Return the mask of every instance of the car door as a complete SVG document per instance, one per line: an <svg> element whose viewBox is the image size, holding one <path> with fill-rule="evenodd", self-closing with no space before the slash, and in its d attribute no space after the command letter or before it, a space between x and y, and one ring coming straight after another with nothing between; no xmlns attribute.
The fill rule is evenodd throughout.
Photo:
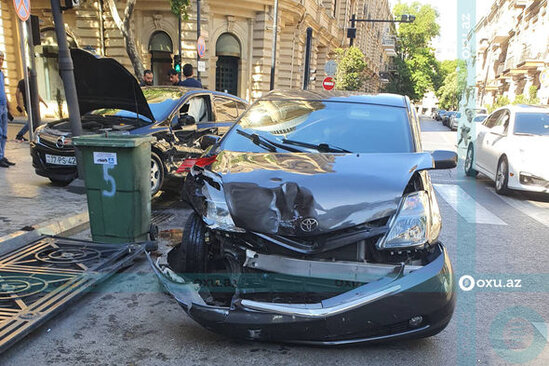
<svg viewBox="0 0 549 366"><path fill-rule="evenodd" d="M240 113L237 105L236 100L228 97L220 96L215 95L214 98L215 115L216 123L218 129L218 133L220 136L224 135L237 119Z"/></svg>
<svg viewBox="0 0 549 366"><path fill-rule="evenodd" d="M498 160L505 150L506 143L509 127L511 112L507 109L503 109L500 114L496 123L488 132L484 140L484 148L486 160L486 168L490 174L495 176L497 168ZM500 133L501 131L496 132L496 127L503 127L503 134Z"/></svg>
<svg viewBox="0 0 549 366"><path fill-rule="evenodd" d="M480 170L487 171L489 158L488 158L486 149L487 147L487 136L490 141L490 138L488 137L490 129L494 127L497 123L499 118L503 112L502 110L498 110L492 114L479 126L479 130L477 134L477 138L475 143L475 147L476 165Z"/></svg>

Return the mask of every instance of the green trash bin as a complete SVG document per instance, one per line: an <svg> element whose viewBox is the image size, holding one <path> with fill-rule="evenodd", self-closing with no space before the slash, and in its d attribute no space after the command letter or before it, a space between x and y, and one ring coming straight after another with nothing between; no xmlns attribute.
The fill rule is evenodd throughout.
<svg viewBox="0 0 549 366"><path fill-rule="evenodd" d="M151 142L155 138L147 136L123 135L110 133L106 134L81 136L73 138L73 143L79 152L80 158L77 164L82 164L86 189L91 232L93 240L98 242L115 243L138 242L146 241L151 227L151 185L150 180Z"/></svg>

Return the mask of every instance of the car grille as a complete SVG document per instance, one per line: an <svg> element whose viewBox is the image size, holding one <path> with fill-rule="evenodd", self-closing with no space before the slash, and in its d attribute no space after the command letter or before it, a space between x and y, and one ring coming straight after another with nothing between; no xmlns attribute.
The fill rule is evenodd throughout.
<svg viewBox="0 0 549 366"><path fill-rule="evenodd" d="M65 151L72 151L74 150L73 146L69 143L69 144L65 143L64 145L59 145L58 147L58 142L61 136L52 135L46 134L41 134L39 135L40 143L48 147Z"/></svg>

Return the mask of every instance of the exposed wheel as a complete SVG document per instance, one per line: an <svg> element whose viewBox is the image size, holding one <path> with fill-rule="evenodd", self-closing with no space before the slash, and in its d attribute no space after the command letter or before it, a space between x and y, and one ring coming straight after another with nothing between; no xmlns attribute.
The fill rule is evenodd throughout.
<svg viewBox="0 0 549 366"><path fill-rule="evenodd" d="M477 171L473 168L474 164L474 148L472 144L470 144L467 151L465 162L464 164L465 174L470 177L475 177L478 175L478 171Z"/></svg>
<svg viewBox="0 0 549 366"><path fill-rule="evenodd" d="M496 192L501 195L509 193L508 185L509 169L507 158L504 156L499 159L496 175L495 184Z"/></svg>
<svg viewBox="0 0 549 366"><path fill-rule="evenodd" d="M183 231L182 242L168 253L168 262L172 270L178 273L206 273L207 248L205 240L206 227L199 216L193 212L188 218Z"/></svg>
<svg viewBox="0 0 549 366"><path fill-rule="evenodd" d="M164 175L165 173L164 166L160 157L155 152L151 152L151 196L155 195L161 188L164 180Z"/></svg>
<svg viewBox="0 0 549 366"><path fill-rule="evenodd" d="M49 178L51 182L54 186L63 187L64 187L70 184L73 180L74 179L64 180L57 179L51 178Z"/></svg>

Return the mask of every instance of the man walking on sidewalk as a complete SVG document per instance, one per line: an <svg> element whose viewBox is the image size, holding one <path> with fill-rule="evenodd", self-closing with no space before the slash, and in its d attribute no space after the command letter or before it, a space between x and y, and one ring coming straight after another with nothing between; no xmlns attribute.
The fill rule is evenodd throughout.
<svg viewBox="0 0 549 366"><path fill-rule="evenodd" d="M7 140L8 128L7 105L7 100L5 90L5 85L4 74L1 69L3 65L4 59L4 53L0 50L0 167L7 168L12 165L16 164L11 162L4 156L5 151L5 147Z"/></svg>
<svg viewBox="0 0 549 366"><path fill-rule="evenodd" d="M18 82L16 94L17 106L17 110L21 113L25 112L28 116L27 121L17 134L15 139L21 142L28 141L24 136L29 130L29 126L27 102L26 90L25 79L22 79ZM38 96L40 103L41 103L48 107L45 101L39 96ZM30 70L28 75L30 76ZM34 126L35 129L38 126Z"/></svg>

